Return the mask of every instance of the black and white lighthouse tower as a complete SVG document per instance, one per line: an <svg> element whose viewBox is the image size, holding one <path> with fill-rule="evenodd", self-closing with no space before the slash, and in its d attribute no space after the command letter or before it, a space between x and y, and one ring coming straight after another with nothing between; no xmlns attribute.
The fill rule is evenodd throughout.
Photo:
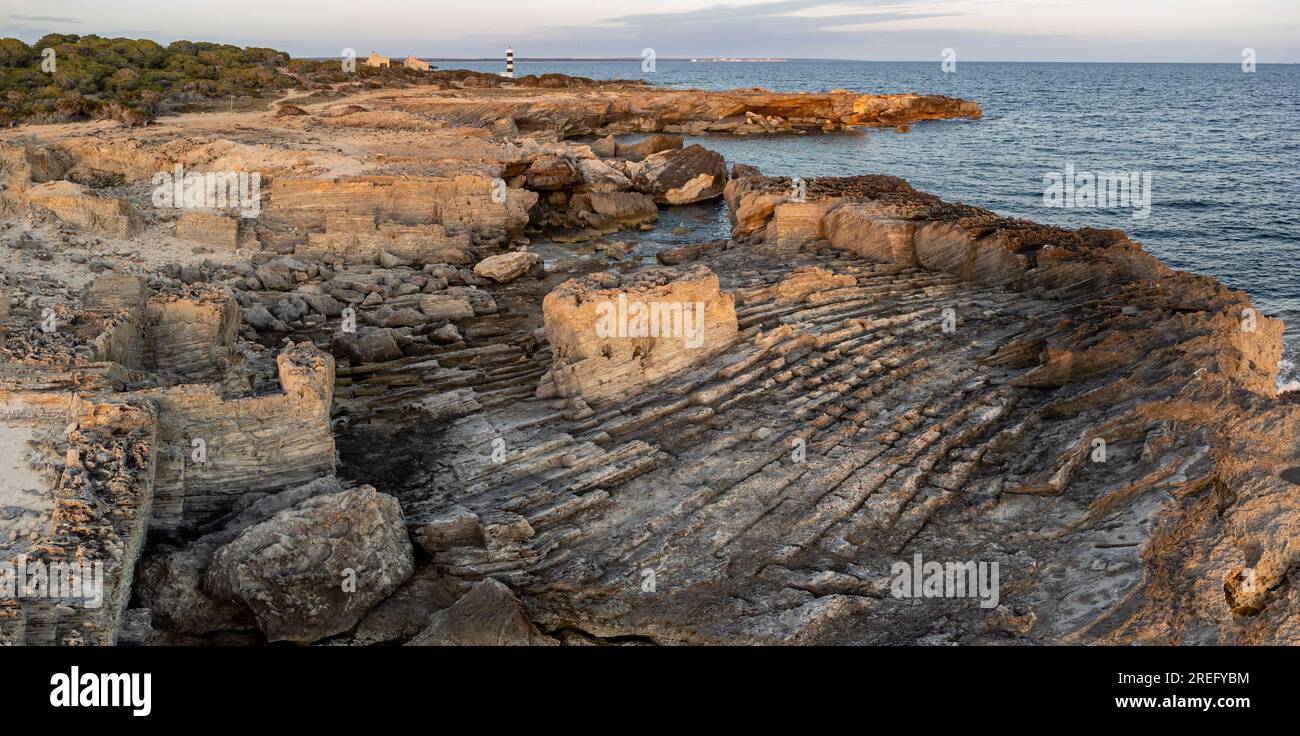
<svg viewBox="0 0 1300 736"><path fill-rule="evenodd" d="M514 52L512 48L508 47L506 50L505 63L506 67L501 76L508 78L514 78Z"/></svg>

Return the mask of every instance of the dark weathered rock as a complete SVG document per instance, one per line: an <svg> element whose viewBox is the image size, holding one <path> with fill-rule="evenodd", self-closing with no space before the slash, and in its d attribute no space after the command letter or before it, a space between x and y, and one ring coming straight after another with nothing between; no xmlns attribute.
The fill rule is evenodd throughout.
<svg viewBox="0 0 1300 736"><path fill-rule="evenodd" d="M581 182L581 176L576 165L569 159L557 156L541 156L529 166L526 175L528 189L546 191L568 189Z"/></svg>
<svg viewBox="0 0 1300 736"><path fill-rule="evenodd" d="M356 489L313 497L243 531L238 537L215 551L205 577L205 586L214 596L241 601L252 610L259 628L270 641L313 642L351 629L372 607L399 587L414 572L411 548L397 500L366 485Z"/></svg>
<svg viewBox="0 0 1300 736"><path fill-rule="evenodd" d="M679 150L672 149L653 154L638 164L630 165L631 177L635 188L654 197L655 201L668 204L683 204L721 197L727 181L726 161L722 155L697 144Z"/></svg>
<svg viewBox="0 0 1300 736"><path fill-rule="evenodd" d="M349 357L353 362L362 364L386 362L402 357L402 352L390 328L382 328L364 334L354 333L341 333L335 337L334 348L335 352Z"/></svg>
<svg viewBox="0 0 1300 736"><path fill-rule="evenodd" d="M190 634L206 634L217 631L251 629L255 627L255 620L249 607L241 601L210 595L204 584L204 579L216 550L234 540L243 530L268 519L278 513L314 496L340 492L343 486L334 478L328 477L274 494L244 497L230 515L212 525L216 530L185 544L162 545L143 558L136 573L135 592L142 605L150 611L154 623L170 630Z"/></svg>
<svg viewBox="0 0 1300 736"><path fill-rule="evenodd" d="M450 607L434 613L423 630L409 642L409 646L542 646L559 644L556 640L541 634L528 618L522 606L508 587L493 579L487 579L478 583Z"/></svg>
<svg viewBox="0 0 1300 736"><path fill-rule="evenodd" d="M630 160L639 161L650 155L664 151L683 148L683 139L679 136L660 134L654 134L635 144L618 144L616 148L616 155Z"/></svg>
<svg viewBox="0 0 1300 736"><path fill-rule="evenodd" d="M455 597L447 590L434 565L429 565L418 572L389 597L381 602L368 612L358 625L352 635L352 643L365 645L387 643L405 640L415 636L428 626L431 612L446 608L455 602Z"/></svg>

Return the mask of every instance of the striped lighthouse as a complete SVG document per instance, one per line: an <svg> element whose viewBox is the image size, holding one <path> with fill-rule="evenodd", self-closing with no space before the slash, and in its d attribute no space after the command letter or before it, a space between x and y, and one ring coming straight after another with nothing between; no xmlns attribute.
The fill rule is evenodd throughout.
<svg viewBox="0 0 1300 736"><path fill-rule="evenodd" d="M514 52L512 48L508 47L506 51L505 61L506 69L502 76L508 78L514 78Z"/></svg>

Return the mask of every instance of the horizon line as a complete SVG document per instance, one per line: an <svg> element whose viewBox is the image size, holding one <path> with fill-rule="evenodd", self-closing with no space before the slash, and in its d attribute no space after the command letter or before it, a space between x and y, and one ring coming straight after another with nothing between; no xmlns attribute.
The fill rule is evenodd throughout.
<svg viewBox="0 0 1300 736"><path fill-rule="evenodd" d="M869 59L817 57L693 56L659 56L656 61L681 61L727 59L740 59L744 61L719 63L784 63L793 61L879 63L940 63L941 59ZM1240 61L1145 61L1122 60L1118 61L1072 60L963 60L964 64L1188 64L1240 66ZM638 56L630 57L522 57L515 55L514 62L599 62L603 61L640 62L644 59ZM453 57L415 56L420 60L431 61L498 62L504 60L504 55L485 57ZM1300 64L1300 61L1258 61L1257 66ZM328 60L340 58L336 55L326 56L295 56L291 57L308 60Z"/></svg>

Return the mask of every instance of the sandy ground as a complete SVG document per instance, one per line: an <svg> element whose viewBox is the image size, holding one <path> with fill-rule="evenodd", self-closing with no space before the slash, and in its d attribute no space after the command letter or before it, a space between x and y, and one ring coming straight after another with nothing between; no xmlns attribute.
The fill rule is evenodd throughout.
<svg viewBox="0 0 1300 736"><path fill-rule="evenodd" d="M43 433L36 428L0 424L0 550L28 537L46 523L53 505L49 480L32 468L27 459L33 450L28 443Z"/></svg>

